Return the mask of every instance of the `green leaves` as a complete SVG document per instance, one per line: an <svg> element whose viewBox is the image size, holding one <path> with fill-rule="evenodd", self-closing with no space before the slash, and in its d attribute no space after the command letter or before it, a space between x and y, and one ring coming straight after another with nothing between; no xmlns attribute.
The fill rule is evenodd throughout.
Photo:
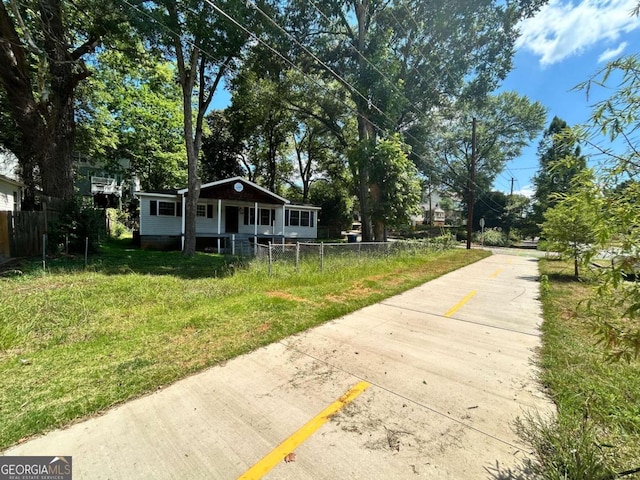
<svg viewBox="0 0 640 480"><path fill-rule="evenodd" d="M79 146L87 156L108 165L115 160L126 159L130 165L128 174L139 178L143 189L148 190L181 187L186 183L186 155L183 134L182 98L179 86L175 82L176 72L173 64L147 54L142 58L132 58L118 51L105 51L96 57L93 67L95 73L83 89L79 112L80 123Z"/></svg>
<svg viewBox="0 0 640 480"><path fill-rule="evenodd" d="M392 228L409 224L411 215L419 213L419 204L421 197L421 186L419 181L417 167L408 159L408 146L401 141L398 135L380 140L373 150L370 162L370 183L379 190L379 198L372 202L372 217L374 221L381 221Z"/></svg>

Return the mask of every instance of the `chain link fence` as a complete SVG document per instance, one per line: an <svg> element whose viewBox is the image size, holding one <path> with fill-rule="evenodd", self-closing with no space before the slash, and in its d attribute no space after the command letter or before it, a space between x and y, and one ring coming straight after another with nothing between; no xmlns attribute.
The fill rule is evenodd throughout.
<svg viewBox="0 0 640 480"><path fill-rule="evenodd" d="M301 267L322 272L335 268L349 267L372 258L402 254L423 253L427 251L438 251L452 248L455 242L453 237L446 236L427 240L399 240L384 242L330 243L318 242L301 242L293 244L270 243L266 245L257 245L256 256L256 261L258 265L266 267L270 275L283 271L290 271L300 272Z"/></svg>

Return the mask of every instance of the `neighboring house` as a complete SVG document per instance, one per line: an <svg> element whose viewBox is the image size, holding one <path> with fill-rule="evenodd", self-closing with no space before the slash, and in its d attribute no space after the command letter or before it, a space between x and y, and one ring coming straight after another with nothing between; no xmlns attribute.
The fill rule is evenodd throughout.
<svg viewBox="0 0 640 480"><path fill-rule="evenodd" d="M16 173L18 165L18 160L10 151L4 150L0 146L0 211L17 211L21 209L21 203L24 185L20 180Z"/></svg>
<svg viewBox="0 0 640 480"><path fill-rule="evenodd" d="M0 211L19 211L22 197L22 193L24 185L19 181L0 174Z"/></svg>
<svg viewBox="0 0 640 480"><path fill-rule="evenodd" d="M433 226L445 226L445 211L437 205L432 211L429 210L425 211L424 222L426 224L431 224L431 222Z"/></svg>
<svg viewBox="0 0 640 480"><path fill-rule="evenodd" d="M317 239L317 221L320 208L308 205L294 205L288 200L239 176L202 185L198 202L196 222L196 248L201 249L209 247L231 250L237 242L263 243L313 239ZM170 192L135 192L140 201L140 243L143 248L167 248L182 249L185 229L185 199L188 195L188 188Z"/></svg>
<svg viewBox="0 0 640 480"><path fill-rule="evenodd" d="M105 166L102 162L92 160L85 156L76 153L74 164L76 172L75 185L81 195L85 197L92 197L94 206L101 208L117 208L121 207L123 197L129 193L129 199L133 189L129 192L130 185L126 178L126 173L130 166L130 162L123 158L109 167Z"/></svg>

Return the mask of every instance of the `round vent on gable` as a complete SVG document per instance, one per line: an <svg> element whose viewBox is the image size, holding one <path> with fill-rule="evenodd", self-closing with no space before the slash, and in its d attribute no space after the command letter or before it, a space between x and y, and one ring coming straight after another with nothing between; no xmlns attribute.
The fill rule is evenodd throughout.
<svg viewBox="0 0 640 480"><path fill-rule="evenodd" d="M234 190L239 193L243 191L244 187L242 183L238 182L237 181L234 185Z"/></svg>

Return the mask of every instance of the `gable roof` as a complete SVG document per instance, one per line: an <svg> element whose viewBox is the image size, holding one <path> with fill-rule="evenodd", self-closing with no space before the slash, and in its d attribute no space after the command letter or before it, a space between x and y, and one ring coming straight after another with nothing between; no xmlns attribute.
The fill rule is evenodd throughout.
<svg viewBox="0 0 640 480"><path fill-rule="evenodd" d="M268 203L289 204L290 201L246 179L237 176L231 178L203 184L200 189L200 198L215 198L236 199L242 201L255 201L263 203ZM188 187L177 191L178 194L188 195Z"/></svg>
<svg viewBox="0 0 640 480"><path fill-rule="evenodd" d="M7 176L3 175L0 174L0 181L10 184L17 187L24 187L24 185L21 181L13 179Z"/></svg>

